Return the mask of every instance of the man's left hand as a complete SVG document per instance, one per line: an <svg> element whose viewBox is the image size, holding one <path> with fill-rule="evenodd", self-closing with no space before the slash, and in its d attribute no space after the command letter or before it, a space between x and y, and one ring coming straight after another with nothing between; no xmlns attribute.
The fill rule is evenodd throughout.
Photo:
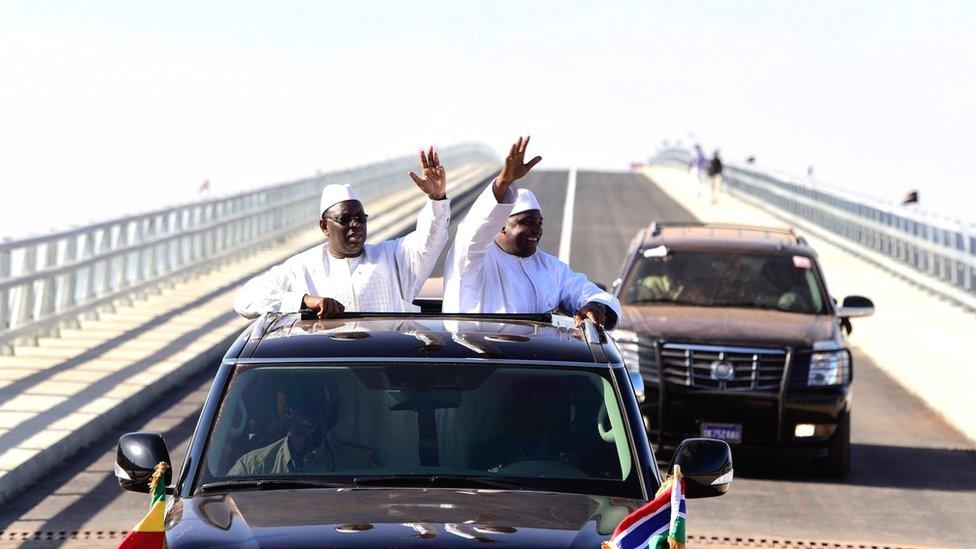
<svg viewBox="0 0 976 549"><path fill-rule="evenodd" d="M587 319L602 327L606 321L606 310L603 304L595 302L589 302L578 310L574 317L577 326L582 325L585 320Z"/></svg>
<svg viewBox="0 0 976 549"><path fill-rule="evenodd" d="M432 146L427 151L421 150L419 155L422 171L422 178L410 170L409 175L420 189L427 194L430 199L435 200L441 200L446 198L446 173L444 167L440 165L439 156Z"/></svg>

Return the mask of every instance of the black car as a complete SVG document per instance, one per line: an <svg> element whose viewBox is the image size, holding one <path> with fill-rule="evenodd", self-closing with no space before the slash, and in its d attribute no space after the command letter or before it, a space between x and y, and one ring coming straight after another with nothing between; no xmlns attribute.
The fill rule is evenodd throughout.
<svg viewBox="0 0 976 549"><path fill-rule="evenodd" d="M663 225L655 223L639 231L632 242L613 290L623 304L623 316L614 334L630 368L641 373L648 396L641 406L652 442L665 449L690 435L726 439L737 453L794 455L814 464L819 473L834 477L845 477L849 471L853 361L844 339L851 329L849 318L873 314L873 304L866 297L850 296L839 307L829 296L815 252L804 239L790 230L734 225Z"/></svg>
<svg viewBox="0 0 976 549"><path fill-rule="evenodd" d="M171 484L165 526L168 547L443 547L498 542L514 547L598 547L625 516L652 497L662 480L645 434L638 410L639 376L630 377L612 340L592 323L578 330L549 315L350 314L334 320L306 320L296 313L262 317L231 346L218 370L182 467ZM731 452L722 440L687 440L675 460L683 466L689 498L724 494L732 477ZM153 465L170 457L158 433L129 433L119 440L116 473L124 489L145 492Z"/></svg>

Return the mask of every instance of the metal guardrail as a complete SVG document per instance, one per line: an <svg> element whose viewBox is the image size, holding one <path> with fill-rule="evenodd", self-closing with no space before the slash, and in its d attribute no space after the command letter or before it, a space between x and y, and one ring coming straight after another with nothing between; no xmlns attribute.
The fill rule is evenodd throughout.
<svg viewBox="0 0 976 549"><path fill-rule="evenodd" d="M219 264L309 228L318 216L319 198L323 185L335 183L353 184L365 202L414 185L405 172L418 169L416 156L403 157L236 194L143 213L36 237L0 242L0 353L9 352L13 344L45 335L55 335L61 327L77 325L78 319L119 302L129 301L166 284L204 273ZM498 157L490 148L474 142L446 148L438 153L447 169L467 164L498 164Z"/></svg>
<svg viewBox="0 0 976 549"><path fill-rule="evenodd" d="M976 223L951 219L913 210L896 204L886 204L839 190L823 188L790 176L768 173L747 165L726 162L723 184L793 218L808 222L887 260L883 266L904 266L897 272L928 288L967 307L976 309ZM687 166L690 160L690 151L671 147L663 150L650 162Z"/></svg>

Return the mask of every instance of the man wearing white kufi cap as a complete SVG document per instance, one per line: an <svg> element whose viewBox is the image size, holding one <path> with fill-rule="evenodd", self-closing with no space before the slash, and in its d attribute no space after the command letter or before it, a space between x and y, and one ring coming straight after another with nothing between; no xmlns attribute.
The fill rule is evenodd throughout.
<svg viewBox="0 0 976 549"><path fill-rule="evenodd" d="M502 171L473 204L465 218L458 226L453 246L449 251L445 267L443 310L447 312L475 313L546 313L558 308L575 315L577 324L589 319L610 329L615 327L621 311L619 301L557 258L537 248L543 232L541 207L533 193L526 189L516 189L511 186L542 159L537 156L524 165L523 161L529 138L520 139L511 148Z"/></svg>
<svg viewBox="0 0 976 549"><path fill-rule="evenodd" d="M403 237L374 244L366 244L367 216L354 189L348 185L327 185L321 194L319 227L327 237L326 242L303 252L247 282L235 298L235 310L244 317L252 318L266 312L293 312L305 308L313 310L320 318L333 317L345 311L394 312L420 311L412 302L432 270L447 240L450 220L450 202L445 198L446 174L433 147L420 153L422 175L408 174L428 198L420 213L415 231Z"/></svg>

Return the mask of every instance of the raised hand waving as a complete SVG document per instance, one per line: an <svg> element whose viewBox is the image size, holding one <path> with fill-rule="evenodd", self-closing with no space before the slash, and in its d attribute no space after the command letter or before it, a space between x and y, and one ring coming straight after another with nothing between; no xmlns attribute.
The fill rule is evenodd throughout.
<svg viewBox="0 0 976 549"><path fill-rule="evenodd" d="M512 145L501 172L496 178L493 184L493 191L496 198L500 203L503 200L513 182L525 176L536 164L542 160L542 156L537 156L531 159L528 163L523 163L530 137L520 137L517 142Z"/></svg>
<svg viewBox="0 0 976 549"><path fill-rule="evenodd" d="M446 172L443 166L440 166L439 157L432 145L427 152L421 149L419 155L421 166L421 173L422 177L411 171L408 173L418 187L427 194L430 199L435 200L443 200L446 196Z"/></svg>

